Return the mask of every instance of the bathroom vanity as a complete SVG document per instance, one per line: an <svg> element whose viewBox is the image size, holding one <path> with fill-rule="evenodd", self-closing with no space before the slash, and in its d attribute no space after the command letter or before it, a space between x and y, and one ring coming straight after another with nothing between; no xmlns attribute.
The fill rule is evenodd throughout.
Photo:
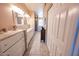
<svg viewBox="0 0 79 59"><path fill-rule="evenodd" d="M24 54L26 48L25 47L25 41L24 34L24 30L16 30L14 31L9 31L5 33L1 34L0 35L0 55L7 56L11 56L9 55L13 56L17 56L16 55L20 56Z"/></svg>

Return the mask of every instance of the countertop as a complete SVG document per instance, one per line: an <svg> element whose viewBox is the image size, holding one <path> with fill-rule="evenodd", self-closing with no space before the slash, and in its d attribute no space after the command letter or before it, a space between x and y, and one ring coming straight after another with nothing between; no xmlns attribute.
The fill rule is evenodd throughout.
<svg viewBox="0 0 79 59"><path fill-rule="evenodd" d="M14 31L3 32L5 33L0 34L0 41L10 36L20 32L25 30L23 29L18 29Z"/></svg>
<svg viewBox="0 0 79 59"><path fill-rule="evenodd" d="M13 32L13 30L5 32L1 34L0 35L0 41L1 41L6 38L17 33L22 32L20 31L25 31L27 29L18 29L14 30ZM28 32L29 32L34 28L30 27L32 28L28 28L27 31Z"/></svg>

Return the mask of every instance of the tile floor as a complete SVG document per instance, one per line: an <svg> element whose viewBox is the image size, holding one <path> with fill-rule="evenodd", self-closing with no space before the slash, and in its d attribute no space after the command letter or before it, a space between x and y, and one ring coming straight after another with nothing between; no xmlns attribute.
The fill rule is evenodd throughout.
<svg viewBox="0 0 79 59"><path fill-rule="evenodd" d="M26 54L27 55L29 51L29 56L48 56L49 54L46 44L40 41L41 35L40 36L41 33L40 32L36 32L35 37L34 35L33 40L31 44L31 46L32 44L31 49L28 50Z"/></svg>

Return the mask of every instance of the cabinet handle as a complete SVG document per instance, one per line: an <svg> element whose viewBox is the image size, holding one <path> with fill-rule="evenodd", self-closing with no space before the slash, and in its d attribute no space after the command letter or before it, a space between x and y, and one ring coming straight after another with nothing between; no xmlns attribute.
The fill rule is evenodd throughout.
<svg viewBox="0 0 79 59"><path fill-rule="evenodd" d="M7 46L7 44L3 45L6 46Z"/></svg>

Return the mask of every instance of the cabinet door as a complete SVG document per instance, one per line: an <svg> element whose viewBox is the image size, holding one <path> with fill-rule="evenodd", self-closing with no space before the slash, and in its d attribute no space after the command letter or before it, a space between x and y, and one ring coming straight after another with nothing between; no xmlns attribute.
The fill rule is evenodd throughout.
<svg viewBox="0 0 79 59"><path fill-rule="evenodd" d="M15 45L15 41L16 43L20 38L24 37L24 33L23 32L19 32L21 33L18 33L4 40L0 42L0 46L1 52L0 50L1 53L0 54L11 47L14 43Z"/></svg>
<svg viewBox="0 0 79 59"><path fill-rule="evenodd" d="M60 49L60 53L58 50L58 54L61 55L65 55L63 54L64 52L66 43L65 42L64 37L66 26L66 19L67 21L66 17L67 11L66 10L63 12L61 12L60 17L59 29L58 34L58 39L57 37L58 41L59 42L57 43L58 47L57 47L59 51ZM57 41L54 41L56 42L57 42Z"/></svg>
<svg viewBox="0 0 79 59"><path fill-rule="evenodd" d="M4 53L1 55L6 56L22 56L24 54L25 48L24 38L20 38L22 39L19 41L13 46Z"/></svg>
<svg viewBox="0 0 79 59"><path fill-rule="evenodd" d="M59 30L58 37L62 43L63 41L64 43L64 38L63 40L64 35L64 31L66 28L65 27L66 25L65 24L67 19L66 18L66 11L65 11L60 14L60 19Z"/></svg>

